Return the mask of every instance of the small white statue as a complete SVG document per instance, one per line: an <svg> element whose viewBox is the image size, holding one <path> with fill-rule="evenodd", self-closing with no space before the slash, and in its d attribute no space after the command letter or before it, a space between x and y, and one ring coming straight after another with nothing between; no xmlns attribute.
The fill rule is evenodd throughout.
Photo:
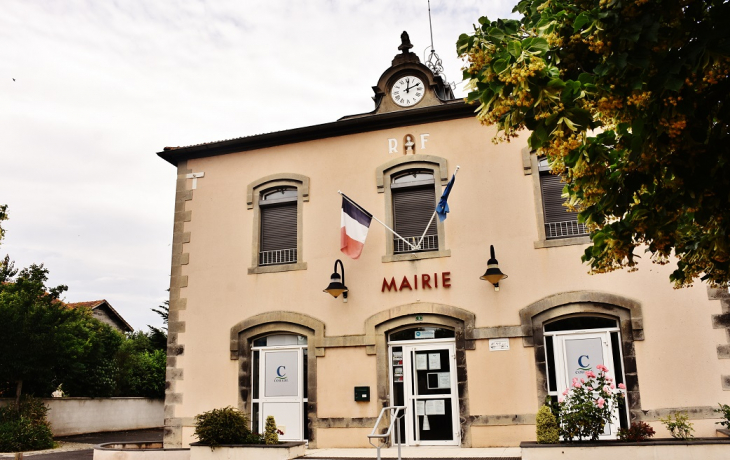
<svg viewBox="0 0 730 460"><path fill-rule="evenodd" d="M405 147L405 154L407 154L411 153L415 154L414 148L415 144L412 140L411 136L406 136L406 141L404 145Z"/></svg>
<svg viewBox="0 0 730 460"><path fill-rule="evenodd" d="M65 396L65 395L62 389L62 385L60 383L59 385L55 391L53 392L52 393L52 397L56 398L60 398Z"/></svg>

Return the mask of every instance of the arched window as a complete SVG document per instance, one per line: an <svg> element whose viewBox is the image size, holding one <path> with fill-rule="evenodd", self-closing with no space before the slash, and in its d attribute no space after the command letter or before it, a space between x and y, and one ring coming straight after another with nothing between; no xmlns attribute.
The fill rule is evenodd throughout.
<svg viewBox="0 0 730 460"><path fill-rule="evenodd" d="M406 156L392 160L378 167L376 171L376 182L378 191L385 194L385 223L403 238L402 240L388 231L386 239L386 254L383 258L383 262L391 262L403 260L414 260L450 256L450 250L445 249L444 225L434 214L442 189L447 183L447 163L445 159L436 156L419 154Z"/></svg>
<svg viewBox="0 0 730 460"><path fill-rule="evenodd" d="M297 189L293 187L280 187L266 190L262 194L259 202L260 212L260 244L258 265L262 266L297 263Z"/></svg>
<svg viewBox="0 0 730 460"><path fill-rule="evenodd" d="M619 322L616 318L605 316L574 315L566 317L560 317L543 324L548 394L555 402L564 390L570 387L573 378L583 378L588 370L597 373L596 367L601 364L609 369L608 375L613 379L616 385L625 384L624 370ZM603 437L615 438L618 427L628 427L627 402L619 406L616 416L620 422L607 427Z"/></svg>
<svg viewBox="0 0 730 460"><path fill-rule="evenodd" d="M267 273L306 269L306 264L303 260L302 236L303 226L303 202L309 201L309 177L291 173L283 173L267 176L249 184L247 190L247 208L254 210L253 221L254 229L253 233L252 266L248 269L249 274Z"/></svg>
<svg viewBox="0 0 730 460"><path fill-rule="evenodd" d="M432 171L426 170L411 170L392 176L391 187L393 210L394 229L405 241L393 235L393 253L400 253L428 251L435 251L439 249L438 233L436 220L433 216L436 200L434 175Z"/></svg>
<svg viewBox="0 0 730 460"><path fill-rule="evenodd" d="M541 195L546 239L567 238L588 235L585 224L578 222L578 213L568 210L563 204L567 201L563 196L563 192L564 184L561 179L561 176L550 173L550 169L546 158L541 158L538 162Z"/></svg>

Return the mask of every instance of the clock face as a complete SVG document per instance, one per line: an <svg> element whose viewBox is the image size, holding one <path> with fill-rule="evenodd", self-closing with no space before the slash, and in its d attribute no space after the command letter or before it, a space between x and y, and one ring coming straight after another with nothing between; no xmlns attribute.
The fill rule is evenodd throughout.
<svg viewBox="0 0 730 460"><path fill-rule="evenodd" d="M396 104L402 107L410 107L421 101L425 94L425 86L423 82L420 78L410 75L399 78L393 85L390 93L391 97Z"/></svg>

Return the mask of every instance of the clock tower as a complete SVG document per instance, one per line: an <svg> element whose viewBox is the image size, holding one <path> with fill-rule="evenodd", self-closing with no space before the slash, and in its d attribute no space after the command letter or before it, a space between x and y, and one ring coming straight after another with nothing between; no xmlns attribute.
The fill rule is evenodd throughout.
<svg viewBox="0 0 730 460"><path fill-rule="evenodd" d="M395 56L390 67L379 78L377 85L373 87L374 93L375 109L374 113L385 113L440 105L455 99L450 86L444 80L444 76L438 72L421 63L419 57L409 50L413 47L410 41L408 34L404 31L401 35L400 53Z"/></svg>

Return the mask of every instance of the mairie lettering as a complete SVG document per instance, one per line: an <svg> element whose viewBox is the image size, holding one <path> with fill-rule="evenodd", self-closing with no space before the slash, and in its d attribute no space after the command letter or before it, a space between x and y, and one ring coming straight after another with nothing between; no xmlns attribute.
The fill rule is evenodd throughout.
<svg viewBox="0 0 730 460"><path fill-rule="evenodd" d="M395 277L391 277L389 281L385 276L382 283L381 292L389 291L418 290L420 285L421 290L439 288L439 277L442 288L451 288L451 283L450 272L442 272L440 273L415 275L410 276L403 276L399 283Z"/></svg>

